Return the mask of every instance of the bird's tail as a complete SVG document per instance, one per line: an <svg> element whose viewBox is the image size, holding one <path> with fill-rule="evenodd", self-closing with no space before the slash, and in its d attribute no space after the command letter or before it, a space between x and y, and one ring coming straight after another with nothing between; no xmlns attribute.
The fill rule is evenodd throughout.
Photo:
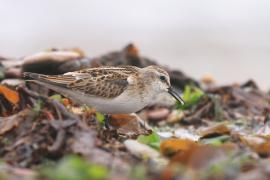
<svg viewBox="0 0 270 180"><path fill-rule="evenodd" d="M23 75L24 78L29 79L39 80L41 76L41 74L34 73L30 72L24 72Z"/></svg>
<svg viewBox="0 0 270 180"><path fill-rule="evenodd" d="M62 87L66 87L69 81L64 79L65 78L61 78L61 76L55 75L47 75L35 73L29 72L24 72L23 75L24 78L28 80L26 81L33 81L33 80L38 82L42 82L58 86Z"/></svg>
<svg viewBox="0 0 270 180"><path fill-rule="evenodd" d="M26 80L26 81L30 82L34 82L38 84L42 85L56 91L59 91L57 90L64 88L60 86L56 83L47 79L48 75L46 75L35 73L29 72L25 72L24 71L23 76Z"/></svg>
<svg viewBox="0 0 270 180"><path fill-rule="evenodd" d="M69 89L64 86L60 86L62 85L48 80L46 78L51 76L49 76L45 75L36 73L28 72L24 72L23 75L23 77L27 79L27 81L33 82L48 88L68 98L70 98L75 102L81 104L83 104L83 101L80 99L78 97L79 94Z"/></svg>

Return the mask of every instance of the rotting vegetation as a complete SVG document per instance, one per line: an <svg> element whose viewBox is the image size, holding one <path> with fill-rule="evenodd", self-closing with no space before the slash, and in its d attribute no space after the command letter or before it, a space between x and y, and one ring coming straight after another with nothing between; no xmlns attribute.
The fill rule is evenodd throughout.
<svg viewBox="0 0 270 180"><path fill-rule="evenodd" d="M52 91L33 83L25 83L21 76L22 72L27 71L49 74L59 74L88 67L127 65L133 65L141 67L156 64L156 62L140 55L138 49L131 43L120 51L110 53L94 58L86 57L84 53L78 49L61 50L53 49L16 60L1 58L0 113L0 179L15 179L21 177L28 179L128 179L177 179L243 179L255 177L257 179L267 179L270 175L270 129L269 125L270 115L270 94L260 90L254 81L219 87L215 86L210 79L199 82L187 76L180 71L165 67L171 77L171 83L175 88L183 90L183 97L186 102L185 105L176 104L165 96L159 97L148 107L134 115L113 115L110 121L112 129L108 130L103 127L104 116L90 107L75 104L70 100Z"/></svg>

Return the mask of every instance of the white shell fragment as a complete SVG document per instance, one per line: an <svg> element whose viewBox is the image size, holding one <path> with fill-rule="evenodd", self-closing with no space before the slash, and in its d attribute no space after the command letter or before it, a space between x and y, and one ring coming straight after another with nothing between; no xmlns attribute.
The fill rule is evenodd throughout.
<svg viewBox="0 0 270 180"><path fill-rule="evenodd" d="M125 141L124 140L124 144L128 151L135 156L139 158L146 159L144 158L154 159L152 158L157 158L159 157L159 153L157 151L150 147L135 140L131 140L129 139Z"/></svg>
<svg viewBox="0 0 270 180"><path fill-rule="evenodd" d="M194 141L198 141L200 138L200 136L191 132L186 129L182 129L182 128L180 129L176 129L174 132L174 136L181 139L188 139Z"/></svg>

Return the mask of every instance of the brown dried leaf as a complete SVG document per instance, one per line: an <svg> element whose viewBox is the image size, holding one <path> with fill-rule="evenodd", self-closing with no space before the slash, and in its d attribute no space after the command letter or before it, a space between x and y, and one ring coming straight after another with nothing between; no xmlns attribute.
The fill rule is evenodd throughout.
<svg viewBox="0 0 270 180"><path fill-rule="evenodd" d="M125 114L114 114L110 116L110 125L111 125L115 127L119 128L128 124L132 122L133 121L137 121L136 117L131 115Z"/></svg>
<svg viewBox="0 0 270 180"><path fill-rule="evenodd" d="M230 134L230 130L227 126L223 124L219 124L219 125L212 127L209 128L205 130L200 132L201 137L202 136L201 138L205 138L214 137L222 135L226 135Z"/></svg>
<svg viewBox="0 0 270 180"><path fill-rule="evenodd" d="M14 179L26 179L31 180L38 179L38 173L36 171L29 169L24 168L20 168L9 165L5 163L1 163L0 166L1 172L0 170L0 175L1 179L11 180Z"/></svg>
<svg viewBox="0 0 270 180"><path fill-rule="evenodd" d="M248 92L244 91L243 89L237 88L233 88L232 93L232 94L236 99L245 103L249 108L253 108L259 110L267 109L270 110L270 106L268 101L263 93L258 91L259 90L255 90Z"/></svg>
<svg viewBox="0 0 270 180"><path fill-rule="evenodd" d="M110 124L116 128L117 128L117 132L122 135L125 135L130 137L134 137L134 138L141 134L149 134L151 130L146 127L148 126L141 126L141 122L142 120L137 116L125 114L115 114L110 116Z"/></svg>
<svg viewBox="0 0 270 180"><path fill-rule="evenodd" d="M80 154L84 156L91 156L95 147L95 140L96 136L95 133L92 132L88 130L89 131L82 130L84 131L76 131L74 132L74 136L72 139L70 147L71 147L72 151L72 152Z"/></svg>
<svg viewBox="0 0 270 180"><path fill-rule="evenodd" d="M240 141L245 145L252 148L256 148L257 147L261 144L265 143L267 141L263 138L258 136L248 135L242 135L240 136L239 137Z"/></svg>
<svg viewBox="0 0 270 180"><path fill-rule="evenodd" d="M268 136L254 135L242 135L240 136L239 137L240 141L246 146L250 147L251 149L257 153L262 157L268 157L270 154L270 138Z"/></svg>
<svg viewBox="0 0 270 180"><path fill-rule="evenodd" d="M226 158L228 152L232 150L234 150L234 148L230 148L221 146L219 147L208 145L196 145L198 146L193 146L187 150L182 152L177 153L171 160L172 163L180 163L184 165L194 169L198 169L206 167L219 161L223 158Z"/></svg>
<svg viewBox="0 0 270 180"><path fill-rule="evenodd" d="M29 113L30 113L30 110L28 109L26 109L22 111L17 114L7 117L4 118L0 118L0 135L2 135L11 130L14 128L16 128L21 122L25 120L25 116Z"/></svg>
<svg viewBox="0 0 270 180"><path fill-rule="evenodd" d="M266 142L261 144L254 148L254 149L260 156L265 157L269 157L270 153L270 140Z"/></svg>

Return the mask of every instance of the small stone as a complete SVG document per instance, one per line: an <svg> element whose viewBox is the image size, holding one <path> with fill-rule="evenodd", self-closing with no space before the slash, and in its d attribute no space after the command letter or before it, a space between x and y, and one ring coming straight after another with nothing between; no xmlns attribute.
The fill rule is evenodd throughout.
<svg viewBox="0 0 270 180"><path fill-rule="evenodd" d="M174 136L181 139L188 139L194 141L198 141L200 138L200 136L189 131L190 130L184 129L180 128L182 129L176 129L174 132Z"/></svg>
<svg viewBox="0 0 270 180"><path fill-rule="evenodd" d="M158 109L152 110L148 112L148 119L153 120L161 120L166 119L170 112L170 110L166 108L160 108Z"/></svg>
<svg viewBox="0 0 270 180"><path fill-rule="evenodd" d="M82 53L77 52L79 51L69 50L55 50L53 51L45 51L33 54L34 55L27 56L23 58L23 62L22 69L23 72L33 72L45 74L59 74L59 70L58 69L60 65L66 62L74 60L82 59L83 57Z"/></svg>
<svg viewBox="0 0 270 180"><path fill-rule="evenodd" d="M169 116L168 115L167 122L171 123L175 123L180 121L184 116L184 112L182 111L177 110L173 110Z"/></svg>
<svg viewBox="0 0 270 180"><path fill-rule="evenodd" d="M17 86L25 83L25 81L18 79L6 79L2 81L1 84L11 87L16 87Z"/></svg>
<svg viewBox="0 0 270 180"><path fill-rule="evenodd" d="M135 156L142 159L147 158L151 159L156 158L158 158L160 154L155 150L150 147L135 140L131 140L129 139L125 141L124 140L124 144L128 151Z"/></svg>
<svg viewBox="0 0 270 180"><path fill-rule="evenodd" d="M171 132L157 132L157 133L160 137L162 139L167 139L173 137L173 133Z"/></svg>
<svg viewBox="0 0 270 180"><path fill-rule="evenodd" d="M204 84L208 85L216 83L215 82L215 81L212 75L208 74L207 74L203 76L201 80Z"/></svg>

